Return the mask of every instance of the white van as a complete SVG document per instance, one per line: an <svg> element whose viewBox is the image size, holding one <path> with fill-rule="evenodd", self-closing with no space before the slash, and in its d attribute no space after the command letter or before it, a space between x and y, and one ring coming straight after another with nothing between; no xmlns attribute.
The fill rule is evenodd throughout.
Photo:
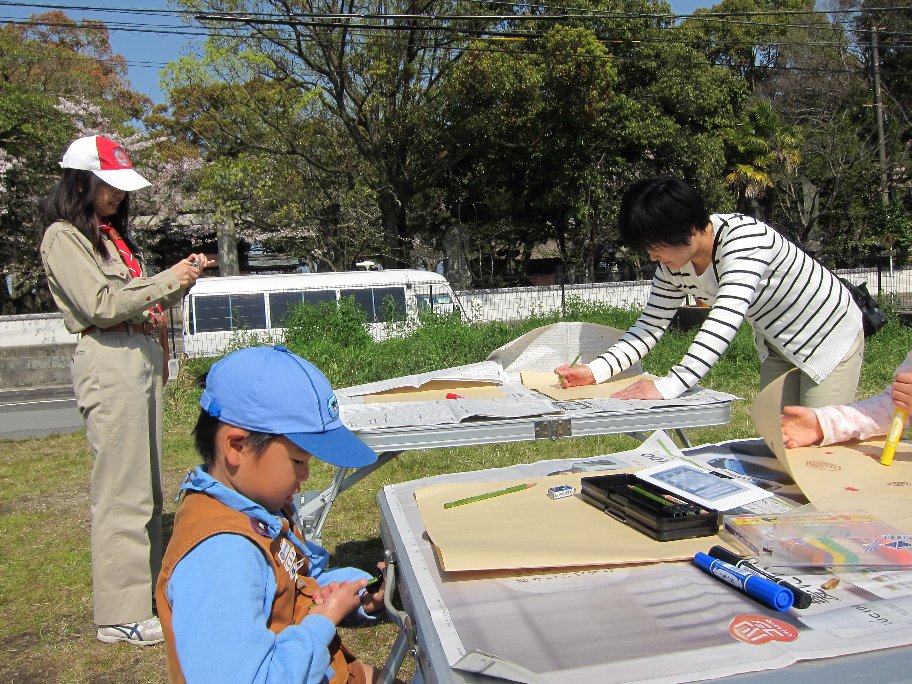
<svg viewBox="0 0 912 684"><path fill-rule="evenodd" d="M397 320L404 320L406 330L417 325L419 309L445 314L457 309L464 318L464 312L447 280L441 275L433 272L401 269L376 271L334 272L200 278L187 294L182 303L183 352L190 357L219 355L239 332L261 335L275 341L282 341L284 334L284 321L292 308L299 303L317 304L351 296L365 312L369 330L374 339L380 340L388 335L391 327L385 320L391 301L395 309Z"/></svg>

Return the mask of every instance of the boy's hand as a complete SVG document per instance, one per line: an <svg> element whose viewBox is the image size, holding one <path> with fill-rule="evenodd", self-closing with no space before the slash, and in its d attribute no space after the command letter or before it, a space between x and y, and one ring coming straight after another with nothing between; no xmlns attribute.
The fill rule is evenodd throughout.
<svg viewBox="0 0 912 684"><path fill-rule="evenodd" d="M794 448L817 444L823 439L823 432L816 414L812 409L801 406L784 406L780 420L785 448Z"/></svg>
<svg viewBox="0 0 912 684"><path fill-rule="evenodd" d="M350 613L357 608L360 602L359 592L366 586L367 581L362 579L350 582L334 582L321 587L313 593L314 604L310 609L310 613L323 615L337 625Z"/></svg>
<svg viewBox="0 0 912 684"><path fill-rule="evenodd" d="M908 413L912 413L912 373L907 372L897 374L891 388L891 396L895 407L903 410Z"/></svg>

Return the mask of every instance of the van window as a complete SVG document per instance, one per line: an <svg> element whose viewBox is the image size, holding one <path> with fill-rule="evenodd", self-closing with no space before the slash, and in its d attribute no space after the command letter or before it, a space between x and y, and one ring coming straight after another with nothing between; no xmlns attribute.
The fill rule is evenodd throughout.
<svg viewBox="0 0 912 684"><path fill-rule="evenodd" d="M443 309L448 311L452 308L453 300L449 293L432 293L430 294L416 294L416 299L420 308L425 309L430 309L436 311Z"/></svg>
<svg viewBox="0 0 912 684"><path fill-rule="evenodd" d="M229 294L192 297L195 316L191 318L191 333L227 331L239 329L266 329L265 301L262 292L252 294ZM195 331L192 327L195 320Z"/></svg>
<svg viewBox="0 0 912 684"><path fill-rule="evenodd" d="M400 319L405 318L406 308L405 291L404 287L379 287L375 288L351 289L340 289L340 297L353 297L355 301L366 313L366 318L368 323L384 322L390 318L387 316L390 299L392 301L394 315Z"/></svg>
<svg viewBox="0 0 912 684"><path fill-rule="evenodd" d="M284 327L287 318L293 307L301 303L317 305L323 302L336 300L335 290L298 290L296 291L278 291L268 293L270 308L270 317L271 327Z"/></svg>

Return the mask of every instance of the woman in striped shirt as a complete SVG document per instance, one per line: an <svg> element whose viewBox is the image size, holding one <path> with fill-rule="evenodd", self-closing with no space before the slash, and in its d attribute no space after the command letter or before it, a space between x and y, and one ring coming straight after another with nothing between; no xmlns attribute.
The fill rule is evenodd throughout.
<svg viewBox="0 0 912 684"><path fill-rule="evenodd" d="M604 382L637 362L656 345L688 294L712 308L684 357L664 378L639 380L613 396L626 399L676 398L698 383L728 347L744 319L750 322L761 363L761 388L786 371L797 368L785 387L784 404L819 406L852 402L857 387L864 347L861 312L837 277L763 222L741 214L708 214L701 197L691 185L673 177L659 177L636 182L623 196L619 217L621 240L626 246L647 252L651 260L659 262L646 306L638 320L612 347L588 364L556 368L564 387Z"/></svg>

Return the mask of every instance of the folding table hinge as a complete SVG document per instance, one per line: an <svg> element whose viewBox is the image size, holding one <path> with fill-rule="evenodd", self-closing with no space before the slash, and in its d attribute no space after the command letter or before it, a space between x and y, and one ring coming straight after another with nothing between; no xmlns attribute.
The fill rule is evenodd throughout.
<svg viewBox="0 0 912 684"><path fill-rule="evenodd" d="M555 440L559 438L568 437L572 435L571 418L562 418L560 419L544 419L535 421L534 426L535 439L550 439Z"/></svg>

